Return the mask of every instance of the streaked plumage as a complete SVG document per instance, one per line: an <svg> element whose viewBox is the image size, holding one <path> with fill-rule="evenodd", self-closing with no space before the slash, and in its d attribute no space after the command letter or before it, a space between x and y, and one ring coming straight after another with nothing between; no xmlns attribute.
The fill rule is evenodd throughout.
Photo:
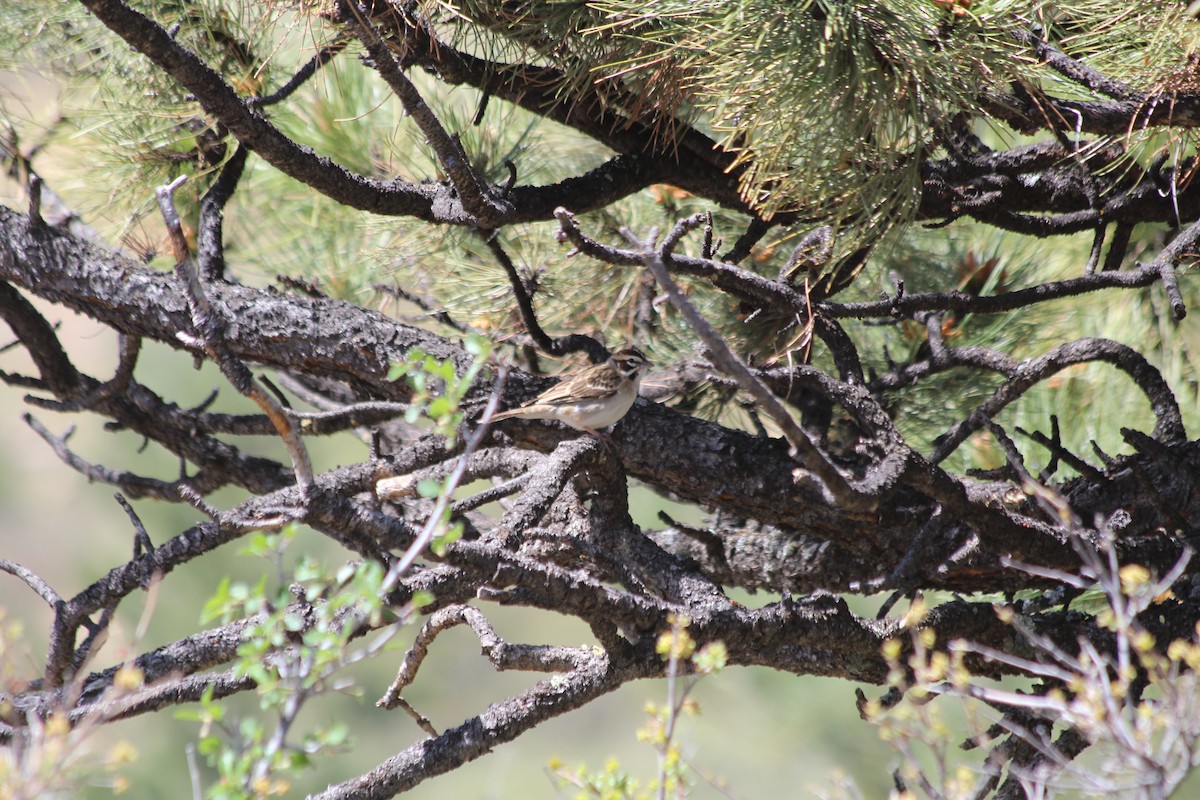
<svg viewBox="0 0 1200 800"><path fill-rule="evenodd" d="M524 406L494 415L493 421L513 418L557 420L577 429L599 436L599 429L614 424L629 411L637 397L642 376L649 363L645 355L635 348L627 347L614 352L604 363L587 367L569 376Z"/></svg>

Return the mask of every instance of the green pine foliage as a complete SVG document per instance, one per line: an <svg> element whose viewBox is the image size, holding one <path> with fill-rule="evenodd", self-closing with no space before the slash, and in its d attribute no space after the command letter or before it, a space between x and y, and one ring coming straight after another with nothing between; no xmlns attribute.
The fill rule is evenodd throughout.
<svg viewBox="0 0 1200 800"><path fill-rule="evenodd" d="M794 210L813 223L834 221L865 240L881 236L892 223L906 219L916 203L918 158L937 149L951 120L958 115L984 113L983 99L1018 83L1032 89L1060 90L1065 82L1031 56L1013 31L1038 27L1061 48L1139 89L1151 89L1182 65L1196 32L1181 3L1137 4L1101 1L1063 3L1003 0L957 3L905 0L858 2L765 0L692 2L688 0L506 3L465 0L459 4L427 3L428 14L460 15L562 70L561 93L571 98L594 92L621 117L648 123L666 138L688 123L710 130L746 164L742 188L745 199L764 215ZM497 43L489 55L502 59L507 49ZM471 43L480 46L478 28L471 27Z"/></svg>

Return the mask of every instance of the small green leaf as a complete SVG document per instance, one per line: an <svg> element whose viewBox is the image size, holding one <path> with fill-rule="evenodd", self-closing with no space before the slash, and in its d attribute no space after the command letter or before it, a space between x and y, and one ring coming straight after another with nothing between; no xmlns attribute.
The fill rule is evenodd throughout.
<svg viewBox="0 0 1200 800"><path fill-rule="evenodd" d="M452 402L444 395L433 400L428 407L428 413L431 418L435 420L439 420L451 414L454 409Z"/></svg>
<svg viewBox="0 0 1200 800"><path fill-rule="evenodd" d="M221 580L214 594L207 600L202 609L200 623L205 624L222 617L230 608L232 600L230 591L231 587L231 579L226 575Z"/></svg>
<svg viewBox="0 0 1200 800"><path fill-rule="evenodd" d="M417 483L417 491L420 496L426 498L434 498L440 495L443 489L443 485L441 481L430 479L423 479Z"/></svg>
<svg viewBox="0 0 1200 800"><path fill-rule="evenodd" d="M444 555L447 546L462 537L463 527L461 523L457 523L447 529L445 533L434 540L432 544L433 551L439 556Z"/></svg>
<svg viewBox="0 0 1200 800"><path fill-rule="evenodd" d="M484 337L473 334L467 336L464 342L464 348L466 352L480 360L487 357L490 353L490 342Z"/></svg>
<svg viewBox="0 0 1200 800"><path fill-rule="evenodd" d="M693 661L698 671L704 674L710 674L721 670L726 666L728 659L728 651L723 642L715 641L705 645L693 656Z"/></svg>
<svg viewBox="0 0 1200 800"><path fill-rule="evenodd" d="M303 557L296 566L294 572L294 577L297 582L306 583L315 581L319 581L323 578L324 574L322 565L314 559L310 557Z"/></svg>

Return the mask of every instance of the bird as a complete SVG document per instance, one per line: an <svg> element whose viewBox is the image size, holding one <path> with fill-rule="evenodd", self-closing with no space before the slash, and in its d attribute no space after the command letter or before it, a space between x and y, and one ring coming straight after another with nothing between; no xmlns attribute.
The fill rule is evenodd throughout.
<svg viewBox="0 0 1200 800"><path fill-rule="evenodd" d="M492 422L512 418L556 420L605 440L599 429L614 424L627 414L638 395L641 379L650 362L641 351L633 347L624 347L611 355L605 362L589 366L569 375L563 380L523 406L499 413L492 417Z"/></svg>

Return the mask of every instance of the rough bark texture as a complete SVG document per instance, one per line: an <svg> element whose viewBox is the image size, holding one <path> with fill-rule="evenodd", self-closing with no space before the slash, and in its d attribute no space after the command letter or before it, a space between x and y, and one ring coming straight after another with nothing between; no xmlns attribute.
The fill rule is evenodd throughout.
<svg viewBox="0 0 1200 800"><path fill-rule="evenodd" d="M153 271L32 213L0 207L0 315L33 359L38 375L2 377L37 394L29 402L43 409L91 412L160 444L189 466L173 478L134 475L86 463L32 417L30 422L69 466L134 496L193 503L212 519L137 553L73 597L63 597L24 566L0 561L53 608L54 622L42 679L12 697L0 737L11 742L56 709L76 721L113 719L254 688L227 668L253 619L194 634L137 658L147 686L114 701L115 670L77 675L121 600L251 531L299 521L336 540L354 557L392 568L416 542L421 558L389 585L388 604L396 610L428 591L426 632L405 666L413 674L438 633L454 624L471 624L496 669L533 669L555 675L320 795L327 798L385 798L478 757L548 718L572 711L632 680L665 673L655 644L682 616L697 643L724 642L731 663L886 685L891 667L880 646L894 636L911 648L911 629L934 627L939 645L961 639L1011 658L971 657L976 676L1029 674L1017 659L1035 659L1050 644L1066 653L1114 650L1112 632L1050 591L1095 549L1176 579L1174 594L1138 621L1161 643L1193 636L1200 606L1193 568L1171 573L1195 544L1200 516L1200 442L1189 441L1172 389L1145 357L1102 338L1062 343L1042 357L1018 363L1002 351L953 347L940 336L943 314L1008 313L1062 297L1162 284L1176 320L1185 314L1174 271L1200 242L1200 182L1175 181L1193 162L1109 171L1122 153L1104 151L1082 168L1023 98L994 98L998 117L1048 140L1002 152L926 157L919 217L944 223L963 216L1040 237L1117 226L1104 263L1073 278L992 297L952 290L853 304L806 294L785 278L769 279L737 264L767 228L790 219L759 220L741 197L732 156L692 129L670 146L586 92L569 105L546 90L558 79L537 65L496 65L446 47L404 10L366 22L341 3L329 22L362 43L398 98L420 110L403 70L419 66L579 129L618 153L607 165L552 186L488 186L461 163L460 145L425 108L420 120L449 179L415 184L362 177L284 137L265 112L154 22L117 0L83 0L98 19L187 89L239 149L204 204L199 254L180 253L176 274ZM552 423L512 420L473 435L494 384L481 378L465 399L470 418L455 448L402 422L412 396L406 382L388 380L388 368L418 349L465 372L472 360L462 343L322 295L248 287L226 280L220 216L249 152L334 200L360 209L487 231L528 220L558 219L563 240L617 268L705 283L764 312L811 320L813 337L835 354L836 376L808 367L752 369L714 343L703 361L662 365L655 376L663 394L708 380L777 402L785 438L734 430L643 397L604 443ZM1043 436L1045 446L1080 474L1067 482L1031 477L994 416L1065 367L1101 361L1126 374L1146 396L1156 419L1150 431L1122 430L1133 454L1091 463ZM595 209L659 181L751 215L744 238L727 258L678 256L674 246L704 222L685 219L665 237L620 249L598 241L569 213ZM296 415L257 389L264 415L236 417L177 407L131 377L141 339L156 341L219 364L239 392L255 393L246 363L276 371L287 390L326 406L322 414ZM918 452L898 433L883 397L952 367L1000 375L993 397L947 430L932 452ZM123 337L122 364L111 381L79 370L28 297L36 296L101 322ZM840 594L939 590L970 594L1042 589L1060 601L1012 600L1005 606L1021 619L1021 637L989 600L953 599L916 621L853 615ZM595 648L541 648L498 639L476 608L511 603L581 618L595 635ZM1039 100L1079 116L1082 137L1143 125L1197 126L1196 96L1179 95L1168 118L1135 100ZM844 319L910 319L928 330L929 348L882 374L867 375ZM450 506L466 535L435 554L420 537L433 506L410 490L422 478L444 479L456 471L458 484L494 478L495 488ZM373 459L299 480L302 439L368 427L375 433ZM628 480L710 512L706 525L640 530L628 516ZM951 474L941 464L967 437L987 429L1002 443L1010 463L987 478ZM1130 226L1143 222L1177 228L1150 262L1123 267ZM604 349L583 337L552 339L541 331L519 278L512 283L528 333L547 350ZM292 465L242 453L227 436L278 434L291 439ZM508 408L546 387L544 378L513 368L497 401ZM858 427L857 446L839 452L828 443L828 417L837 408ZM247 489L253 497L227 512L209 508L203 497L229 484ZM729 587L780 593L780 599L751 610L727 598ZM311 620L314 600L297 598L296 618ZM1095 75L1060 64L1089 87ZM670 298L687 317L686 292ZM817 422L791 422L805 408Z"/></svg>

